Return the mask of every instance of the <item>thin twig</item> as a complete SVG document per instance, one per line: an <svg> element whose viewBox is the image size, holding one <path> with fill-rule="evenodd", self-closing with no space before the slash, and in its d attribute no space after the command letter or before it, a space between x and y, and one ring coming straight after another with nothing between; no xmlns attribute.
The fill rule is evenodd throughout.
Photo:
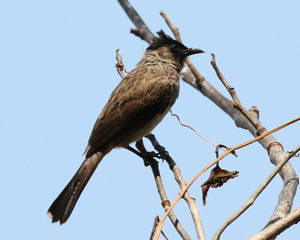
<svg viewBox="0 0 300 240"><path fill-rule="evenodd" d="M212 239L213 240L219 240L220 236L225 229L243 213L250 207L261 193L268 185L277 174L280 170L290 159L290 158L300 150L300 143L294 150L287 153L284 160L279 163L270 174L263 182L258 188L244 205L234 214L231 217L224 221L215 234Z"/></svg>
<svg viewBox="0 0 300 240"><path fill-rule="evenodd" d="M162 228L163 223L167 215L173 208L191 185L195 182L197 178L201 175L212 166L216 163L218 162L230 153L231 151L236 150L251 144L275 132L283 128L300 120L300 117L297 118L286 123L267 132L266 132L255 138L231 148L227 149L222 155L213 161L200 171L187 185L180 193L179 195L174 201L171 205L169 209L165 212L164 216L162 217L158 226L157 233L155 240L159 239L160 232Z"/></svg>
<svg viewBox="0 0 300 240"><path fill-rule="evenodd" d="M178 28L175 27L171 22L165 13L161 9L160 14L165 20L167 24L170 28L174 35L177 41L182 42ZM189 57L186 60L186 62L189 67L191 71L194 75L198 84L201 84L205 79L198 71Z"/></svg>
<svg viewBox="0 0 300 240"><path fill-rule="evenodd" d="M257 130L257 134L255 135L259 136L262 133L266 131L267 130L263 127L261 125L244 107L241 103L235 91L234 87L230 86L221 72L218 68L215 59L215 55L211 53L212 57L211 64L213 67L218 77L226 88L230 94L232 98L232 100L234 107L238 109L248 120L255 128Z"/></svg>
<svg viewBox="0 0 300 240"><path fill-rule="evenodd" d="M244 240L269 240L274 239L281 233L291 226L298 223L300 220L300 206L293 211L273 224L264 229L260 232L256 234L252 235L246 239Z"/></svg>
<svg viewBox="0 0 300 240"><path fill-rule="evenodd" d="M157 214L155 217L153 226L149 240L153 240L153 238L156 232L157 225L159 221L159 217Z"/></svg>

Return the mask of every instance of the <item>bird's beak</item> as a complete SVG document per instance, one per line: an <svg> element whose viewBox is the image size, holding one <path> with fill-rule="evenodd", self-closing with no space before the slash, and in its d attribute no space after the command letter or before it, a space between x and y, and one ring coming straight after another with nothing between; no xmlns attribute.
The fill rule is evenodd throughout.
<svg viewBox="0 0 300 240"><path fill-rule="evenodd" d="M183 53L186 57L194 54L200 53L204 53L204 51L200 49L194 48L189 48L185 50L184 49Z"/></svg>

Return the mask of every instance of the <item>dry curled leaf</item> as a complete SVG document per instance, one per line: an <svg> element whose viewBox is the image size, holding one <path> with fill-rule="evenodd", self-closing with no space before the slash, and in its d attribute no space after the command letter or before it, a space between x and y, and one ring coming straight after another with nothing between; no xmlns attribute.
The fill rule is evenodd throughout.
<svg viewBox="0 0 300 240"><path fill-rule="evenodd" d="M220 168L218 162L216 166L216 167L212 169L210 176L206 182L205 182L201 185L202 189L203 199L203 204L205 205L206 203L207 193L210 187L215 188L220 187L230 179L233 178L237 177L239 172L237 171L230 172L226 170Z"/></svg>

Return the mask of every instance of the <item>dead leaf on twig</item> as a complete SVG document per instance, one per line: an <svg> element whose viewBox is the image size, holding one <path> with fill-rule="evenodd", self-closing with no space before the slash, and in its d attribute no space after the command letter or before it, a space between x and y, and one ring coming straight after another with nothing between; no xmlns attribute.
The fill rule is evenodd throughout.
<svg viewBox="0 0 300 240"><path fill-rule="evenodd" d="M201 185L202 189L203 199L203 204L205 205L206 203L207 193L210 187L215 188L220 187L230 179L233 178L237 177L239 172L237 171L230 172L226 170L220 168L218 162L216 166L216 167L212 169L210 176L206 182L205 182Z"/></svg>

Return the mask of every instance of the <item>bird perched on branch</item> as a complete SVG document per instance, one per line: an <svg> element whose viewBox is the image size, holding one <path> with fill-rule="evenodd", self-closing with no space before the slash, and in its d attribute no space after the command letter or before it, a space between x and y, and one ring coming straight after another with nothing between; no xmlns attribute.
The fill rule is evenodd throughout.
<svg viewBox="0 0 300 240"><path fill-rule="evenodd" d="M164 117L178 98L179 92L179 74L184 64L186 58L190 55L203 52L202 50L194 48L188 48L179 42L166 35L162 30L157 33L159 37L154 37L151 44L147 49L143 57L137 65L119 84L112 93L107 103L104 107L97 120L92 131L85 153L85 159L81 166L67 185L51 205L48 211L48 216L55 222L65 223L71 214L79 197L90 178L100 162L106 154L115 148L129 148L130 143L137 141L152 131Z"/></svg>

